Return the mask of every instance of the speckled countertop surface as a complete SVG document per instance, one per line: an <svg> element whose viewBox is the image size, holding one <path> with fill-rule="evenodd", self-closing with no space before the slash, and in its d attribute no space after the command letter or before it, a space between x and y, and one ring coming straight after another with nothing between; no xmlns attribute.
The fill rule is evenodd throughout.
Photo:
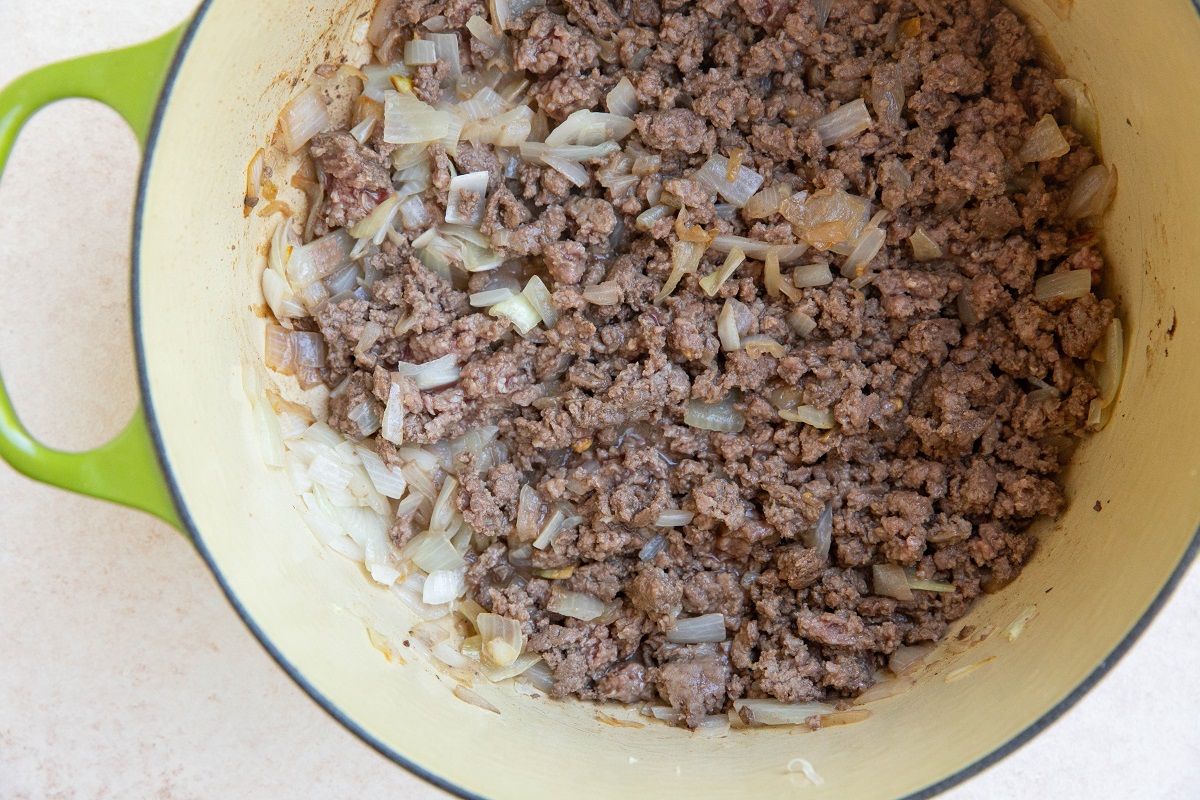
<svg viewBox="0 0 1200 800"><path fill-rule="evenodd" d="M295 798L392 797L431 800L448 797L377 755L334 722L286 677L240 623L201 560L178 533L144 515L34 484L0 465L0 798ZM119 430L135 405L135 381L128 326L127 274L130 208L138 154L132 137L114 113L88 102L75 101L51 108L29 124L0 187L0 364L19 409L33 431L51 445L79 448L97 445ZM943 797L953 800L1029 797L1056 798L1200 798L1200 649L1194 636L1200 613L1200 573L1194 570L1132 653L1069 714L1016 754ZM55 0L43 4L0 0L0 86L35 65L150 38L186 17L194 0Z"/></svg>

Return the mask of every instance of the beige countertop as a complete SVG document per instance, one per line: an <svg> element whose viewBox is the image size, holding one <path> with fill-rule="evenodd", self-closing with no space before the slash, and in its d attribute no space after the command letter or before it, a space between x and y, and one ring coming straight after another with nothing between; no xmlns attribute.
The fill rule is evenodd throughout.
<svg viewBox="0 0 1200 800"><path fill-rule="evenodd" d="M447 797L374 753L313 704L268 657L233 612L201 560L181 535L148 516L35 484L0 465L0 798L293 798L396 797L429 800ZM136 403L127 293L129 217L138 154L132 136L113 112L91 103L76 100L48 110L26 127L0 188L0 365L22 416L46 443L69 448L92 447L119 431ZM1200 651L1194 630L1200 615L1200 572L1193 570L1132 653L1071 712L1015 755L944 796L948 800L1030 797L1057 798L1200 798ZM150 38L183 19L194 0L56 0L44 4L2 0L0 7L0 86L36 65Z"/></svg>

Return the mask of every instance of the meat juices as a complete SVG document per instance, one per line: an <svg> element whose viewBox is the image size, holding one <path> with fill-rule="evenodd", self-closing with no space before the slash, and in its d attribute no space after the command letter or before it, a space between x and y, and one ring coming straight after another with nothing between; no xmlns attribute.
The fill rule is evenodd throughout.
<svg viewBox="0 0 1200 800"><path fill-rule="evenodd" d="M583 163L591 180L579 190L553 169L525 161L505 179L508 154L462 142L455 157L431 145L432 186L425 199L432 220L442 220L450 169L490 173L482 230L494 248L548 285L560 319L523 337L466 300L493 277L479 272L456 288L425 268L405 242L387 241L371 264L381 275L369 297L327 304L314 318L329 348L329 386L350 382L331 404L330 424L348 436L362 435L347 410L366 397L382 414L397 361L422 362L453 354L463 371L455 385L423 392L401 378L405 443L431 443L494 424L510 458L481 474L464 455L459 508L476 533L467 574L469 596L489 611L518 620L554 675L553 695L633 703L660 698L693 726L745 696L792 702L853 696L870 686L896 647L937 640L979 594L1011 583L1036 548L1026 529L1036 516L1058 514L1064 498L1057 482L1065 443L1082 434L1096 389L1082 368L1113 316L1113 302L1092 297L1038 303L1034 279L1055 270L1104 268L1094 232L1063 214L1072 182L1098 158L1079 134L1064 125L1069 154L1026 166L1015 157L1041 116L1064 112L1047 63L1019 17L993 0L836 1L823 26L809 0L618 0L566 0L530 10L511 34L515 64L532 78L531 96L553 125L578 109L603 110L604 97L624 76L633 84L640 108L628 139L656 169L614 194L595 178L621 154ZM633 219L668 190L706 230L787 245L796 235L779 215L749 221L690 176L713 155L736 151L767 183L799 190L843 189L889 211L886 245L869 265L875 282L856 289L844 278L798 291L799 300L766 296L761 260L747 259L711 299L697 283L725 259L712 249L665 302L653 302L670 272L674 217L640 231ZM375 137L364 147L342 132L321 135L310 151L329 183L322 231L358 222L390 191L385 158L393 148ZM514 528L521 485L534 487L546 512L564 501L585 519L544 549L531 549ZM782 357L721 351L716 318L728 297L741 301L753 317L745 335L765 334L784 346ZM818 116L861 97L873 109L871 130L827 149L811 126ZM393 22L406 41L424 19L442 14L452 30L486 7L470 0L419 0L401 5ZM873 564L895 564L954 587L954 592L915 591L908 602L872 594ZM687 402L718 403L735 389L746 427L739 433L710 432L683 423ZM728 634L723 643L673 644L665 640L678 617L723 613ZM833 414L836 426L827 431L781 419L773 401L781 392ZM553 595L568 590L607 603L606 615L587 623L545 610ZM897 125L872 102L881 85L903 86L903 117ZM920 225L941 248L944 257L918 263L907 239ZM804 544L825 509L832 509L832 546L827 554ZM620 289L616 305L589 305L582 288L608 281ZM460 27L464 71L490 55ZM436 96L444 69L422 66L414 91ZM796 308L816 319L816 329L801 337L785 319ZM685 526L654 527L665 508L695 512ZM360 354L355 349L368 321L380 324L386 335ZM387 463L399 464L395 446L379 438L374 445ZM392 529L398 547L417 532L407 519ZM658 534L666 544L647 561L638 554ZM811 250L804 259L830 262L836 274L842 258Z"/></svg>

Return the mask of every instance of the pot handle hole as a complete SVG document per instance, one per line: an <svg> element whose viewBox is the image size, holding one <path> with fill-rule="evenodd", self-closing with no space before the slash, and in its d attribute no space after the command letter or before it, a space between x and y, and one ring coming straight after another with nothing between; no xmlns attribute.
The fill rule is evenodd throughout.
<svg viewBox="0 0 1200 800"><path fill-rule="evenodd" d="M154 40L139 45L52 64L22 76L0 92L0 177L21 128L40 108L66 97L95 99L113 108L128 122L144 149L165 77L184 31L182 26ZM34 439L20 422L0 375L0 456L18 471L32 478L61 488L147 511L181 529L181 523L157 457L144 412L140 406L125 429L109 443L88 452L72 453L47 448Z"/></svg>

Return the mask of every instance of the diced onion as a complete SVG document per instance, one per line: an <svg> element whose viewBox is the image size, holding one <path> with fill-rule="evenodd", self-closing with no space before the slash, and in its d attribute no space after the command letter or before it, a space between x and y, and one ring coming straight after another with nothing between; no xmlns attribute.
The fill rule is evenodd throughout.
<svg viewBox="0 0 1200 800"><path fill-rule="evenodd" d="M244 216L248 216L261 197L264 157L264 148L259 148L254 155L248 165L247 170L245 198L243 211Z"/></svg>
<svg viewBox="0 0 1200 800"><path fill-rule="evenodd" d="M434 43L428 40L414 39L406 42L404 50L404 63L413 66L436 64L437 58Z"/></svg>
<svg viewBox="0 0 1200 800"><path fill-rule="evenodd" d="M419 616L427 620L437 620L449 614L449 607L443 605L431 606L423 602L422 595L425 577L418 573L412 573L403 581L392 585L392 591Z"/></svg>
<svg viewBox="0 0 1200 800"><path fill-rule="evenodd" d="M793 192L787 184L773 184L752 195L747 201L743 210L743 216L749 220L763 219L769 217L778 212L780 202Z"/></svg>
<svg viewBox="0 0 1200 800"><path fill-rule="evenodd" d="M794 309L789 311L785 319L789 326L801 337L807 337L815 330L818 324L814 318L799 309Z"/></svg>
<svg viewBox="0 0 1200 800"><path fill-rule="evenodd" d="M551 146L543 143L533 142L524 142L520 144L520 153L522 158L529 161L544 163L547 156L568 161L580 162L593 159L602 158L620 150L620 146L615 142L610 141L595 145L567 145Z"/></svg>
<svg viewBox="0 0 1200 800"><path fill-rule="evenodd" d="M884 64L873 70L870 92L871 105L877 117L887 126L897 128L902 124L902 113L905 102L905 94L901 70L898 64Z"/></svg>
<svg viewBox="0 0 1200 800"><path fill-rule="evenodd" d="M375 452L364 448L358 448L358 455L375 489L385 498L398 499L402 497L407 485L403 475L398 468L389 468Z"/></svg>
<svg viewBox="0 0 1200 800"><path fill-rule="evenodd" d="M797 267L792 274L793 283L799 288L807 288L824 286L833 282L834 278L830 268L827 264L816 263Z"/></svg>
<svg viewBox="0 0 1200 800"><path fill-rule="evenodd" d="M766 335L745 336L742 340L742 349L752 358L758 358L764 355L769 355L781 359L785 354L785 349L780 343Z"/></svg>
<svg viewBox="0 0 1200 800"><path fill-rule="evenodd" d="M872 120L864 101L860 98L844 105L814 121L811 126L820 136L823 146L830 147L843 142L871 128Z"/></svg>
<svg viewBox="0 0 1200 800"><path fill-rule="evenodd" d="M677 241L672 248L672 270L659 293L655 298L655 303L660 302L672 293L684 275L693 274L697 269L705 249L701 243Z"/></svg>
<svg viewBox="0 0 1200 800"><path fill-rule="evenodd" d="M537 538L533 543L534 548L541 550L551 547L556 538L563 532L579 524L584 518L577 516L570 516L561 508L556 508L547 519Z"/></svg>
<svg viewBox="0 0 1200 800"><path fill-rule="evenodd" d="M694 513L680 509L664 509L659 514L654 523L656 527L676 527L686 525L690 523L694 517Z"/></svg>
<svg viewBox="0 0 1200 800"><path fill-rule="evenodd" d="M897 676L906 676L915 671L934 650L934 644L922 644L910 646L899 646L889 659L888 667ZM908 595L911 597L911 590Z"/></svg>
<svg viewBox="0 0 1200 800"><path fill-rule="evenodd" d="M291 332L280 326L268 323L265 333L264 361L269 369L288 375L294 374L295 364L292 342Z"/></svg>
<svg viewBox="0 0 1200 800"><path fill-rule="evenodd" d="M351 135L360 145L365 144L372 134L378 121L377 117L366 117L349 131Z"/></svg>
<svg viewBox="0 0 1200 800"><path fill-rule="evenodd" d="M751 725L764 725L768 726L785 725L799 725L812 716L830 713L836 710L834 706L823 703L811 702L791 704L772 699L740 699L734 701L733 706L736 712Z"/></svg>
<svg viewBox="0 0 1200 800"><path fill-rule="evenodd" d="M719 194L729 203L740 208L745 206L748 201L760 188L764 180L762 175L746 167L738 166L735 173L735 180L729 180L728 176L731 171L730 160L719 154L714 154L696 174L695 178Z"/></svg>
<svg viewBox="0 0 1200 800"><path fill-rule="evenodd" d="M1111 169L1102 165L1096 165L1085 171L1075 182L1065 212L1066 219L1080 219L1099 215L1104 212L1112 201L1117 188L1117 171L1115 167Z"/></svg>
<svg viewBox="0 0 1200 800"><path fill-rule="evenodd" d="M447 63L449 68L448 77L456 78L462 74L459 52L459 42L457 34L451 33L430 33L428 39L433 42L438 59Z"/></svg>
<svg viewBox="0 0 1200 800"><path fill-rule="evenodd" d="M635 127L634 122L626 116L613 113L606 113L581 110L572 113L548 134L545 139L545 144L552 148L582 144L580 137L588 129L603 128L604 135L601 141L617 142L632 133Z"/></svg>
<svg viewBox="0 0 1200 800"><path fill-rule="evenodd" d="M390 144L426 143L437 141L446 136L450 129L450 112L435 109L410 94L390 91L384 93L385 114L384 141Z"/></svg>
<svg viewBox="0 0 1200 800"><path fill-rule="evenodd" d="M734 352L741 348L741 333L748 329L752 321L752 314L745 305L733 298L727 298L718 317L717 329L722 348L726 352Z"/></svg>
<svg viewBox="0 0 1200 800"><path fill-rule="evenodd" d="M777 250L769 250L765 258L763 272L764 286L769 297L777 297L782 294L795 301L801 298L796 288L790 281L786 281L781 274Z"/></svg>
<svg viewBox="0 0 1200 800"><path fill-rule="evenodd" d="M753 240L745 237L729 235L719 235L713 238L710 247L718 252L725 253L730 253L735 247L743 251L746 257L759 260L763 260L769 252L773 251L777 254L780 264L788 264L795 263L808 249L808 245L804 243L785 245L780 245L758 240Z"/></svg>
<svg viewBox="0 0 1200 800"><path fill-rule="evenodd" d="M293 248L286 267L288 280L295 289L302 290L338 271L348 265L350 254L354 246L354 240L348 232L343 229L338 230L300 247Z"/></svg>
<svg viewBox="0 0 1200 800"><path fill-rule="evenodd" d="M592 595L584 593L571 591L560 591L554 590L551 595L546 607L548 611L583 621L591 621L601 616L606 608L606 604Z"/></svg>
<svg viewBox="0 0 1200 800"><path fill-rule="evenodd" d="M390 442L397 445L403 444L403 433L404 411L400 386L394 382L389 387L389 394L384 413L382 416L380 433L381 437Z"/></svg>
<svg viewBox="0 0 1200 800"><path fill-rule="evenodd" d="M418 567L429 574L439 570L456 570L465 566L465 562L443 532L431 530L419 534L407 543L402 554L405 559L410 560Z"/></svg>
<svg viewBox="0 0 1200 800"><path fill-rule="evenodd" d="M640 550L638 556L641 561L652 561L667 545L666 537L662 535L658 535L649 540Z"/></svg>
<svg viewBox="0 0 1200 800"><path fill-rule="evenodd" d="M799 423L807 424L813 427L824 430L832 429L836 425L832 412L827 409L820 409L810 405L799 405L794 410L780 409L778 414L784 419Z"/></svg>
<svg viewBox="0 0 1200 800"><path fill-rule="evenodd" d="M457 109L460 116L466 120L478 120L494 117L504 111L505 101L495 90L487 86L482 86L473 97L459 105Z"/></svg>
<svg viewBox="0 0 1200 800"><path fill-rule="evenodd" d="M618 83L607 95L605 104L608 111L613 114L626 117L631 117L640 109L636 96L636 92L628 77L623 77Z"/></svg>
<svg viewBox="0 0 1200 800"><path fill-rule="evenodd" d="M537 653L524 652L520 655L509 665L501 667L494 666L489 663L481 663L480 668L486 678L493 683L498 683L505 680L523 675L536 666L545 664Z"/></svg>
<svg viewBox="0 0 1200 800"><path fill-rule="evenodd" d="M329 113L321 92L314 86L309 86L284 106L279 115L279 120L286 148L289 154L297 155L313 137L324 130L329 122Z"/></svg>
<svg viewBox="0 0 1200 800"><path fill-rule="evenodd" d="M516 620L490 613L484 612L477 615L475 624L481 638L481 653L485 661L497 667L509 666L514 663L524 650L526 639L520 623Z"/></svg>
<svg viewBox="0 0 1200 800"><path fill-rule="evenodd" d="M1098 145L1100 137L1100 125L1098 112L1085 84L1077 80L1067 78L1054 80L1054 85L1064 100L1070 125L1084 137L1094 148Z"/></svg>
<svg viewBox="0 0 1200 800"><path fill-rule="evenodd" d="M456 532L458 525L451 523L457 508L457 500L458 480L453 476L447 476L444 481L435 500L430 514L429 529L451 533Z"/></svg>
<svg viewBox="0 0 1200 800"><path fill-rule="evenodd" d="M614 281L605 281L598 284L587 286L582 290L583 299L592 304L602 306L609 306L619 304L621 297L621 291L619 285Z"/></svg>
<svg viewBox="0 0 1200 800"><path fill-rule="evenodd" d="M908 579L908 585L912 589L942 593L951 593L955 591L954 585L949 583L926 580L910 576Z"/></svg>
<svg viewBox="0 0 1200 800"><path fill-rule="evenodd" d="M1114 317L1107 327L1097 349L1104 359L1098 364L1096 374L1100 397L1101 407L1106 408L1112 404L1116 397L1122 380L1124 353L1123 328L1120 318Z"/></svg>
<svg viewBox="0 0 1200 800"><path fill-rule="evenodd" d="M416 364L402 361L398 362L397 370L399 374L412 380L416 389L432 389L451 384L458 380L461 370L456 363L456 356L452 353L437 359L421 364Z"/></svg>
<svg viewBox="0 0 1200 800"><path fill-rule="evenodd" d="M666 638L668 642L683 644L712 643L724 642L726 638L725 620L723 613L711 613L688 619L677 619L675 628L668 632Z"/></svg>
<svg viewBox="0 0 1200 800"><path fill-rule="evenodd" d="M462 138L477 143L493 144L500 147L512 147L526 144L532 133L533 110L528 106L520 105L490 120L472 122L464 127Z"/></svg>
<svg viewBox="0 0 1200 800"><path fill-rule="evenodd" d="M451 178L445 215L446 222L452 224L475 226L482 222L485 209L489 175L488 171L476 171ZM463 203L463 196L467 191L477 194L477 199L468 214Z"/></svg>
<svg viewBox="0 0 1200 800"><path fill-rule="evenodd" d="M892 598L902 601L909 601L913 599L913 595L902 567L892 564L874 564L873 569L873 590L875 594Z"/></svg>
<svg viewBox="0 0 1200 800"><path fill-rule="evenodd" d="M469 296L469 302L472 307L489 307L509 298L516 294L513 290L506 287L500 287L500 288L488 290L482 292L474 293Z"/></svg>
<svg viewBox="0 0 1200 800"><path fill-rule="evenodd" d="M503 37L497 35L490 24L477 14L467 20L466 27L475 38L485 45L493 50L500 50L504 41Z"/></svg>
<svg viewBox="0 0 1200 800"><path fill-rule="evenodd" d="M352 226L349 230L350 235L357 239L372 239L394 218L399 201L399 196L392 195L378 205L364 218Z"/></svg>
<svg viewBox="0 0 1200 800"><path fill-rule="evenodd" d="M709 297L713 297L731 275L745 260L745 254L739 247L733 247L727 257L721 268L699 280L700 285Z"/></svg>
<svg viewBox="0 0 1200 800"><path fill-rule="evenodd" d="M943 257L943 250L922 226L918 226L909 237L909 241L914 259L919 262L926 262Z"/></svg>
<svg viewBox="0 0 1200 800"><path fill-rule="evenodd" d="M541 317L525 295L521 294L514 294L513 296L489 308L489 314L494 317L504 317L509 319L515 329L522 335L527 334L541 322Z"/></svg>
<svg viewBox="0 0 1200 800"><path fill-rule="evenodd" d="M423 602L430 605L437 605L451 602L466 592L465 575L466 567L461 567L453 570L436 570L428 574L423 588L422 597Z"/></svg>
<svg viewBox="0 0 1200 800"><path fill-rule="evenodd" d="M1047 113L1036 123L1027 140L1020 149L1018 156L1023 163L1038 162L1056 159L1070 152L1070 147L1054 118Z"/></svg>
<svg viewBox="0 0 1200 800"><path fill-rule="evenodd" d="M886 239L886 234L882 229L874 228L863 234L860 240L843 265L841 272L844 277L858 277L865 274L865 269L882 248Z"/></svg>
<svg viewBox="0 0 1200 800"><path fill-rule="evenodd" d="M530 278L522 292L539 316L547 329L553 328L557 321L559 316L551 301L551 293L541 278L535 275Z"/></svg>
<svg viewBox="0 0 1200 800"><path fill-rule="evenodd" d="M542 161L548 166L559 172L577 187L584 187L588 182L589 176L587 171L577 163L563 158L547 154L542 157Z"/></svg>
<svg viewBox="0 0 1200 800"><path fill-rule="evenodd" d="M804 192L794 195L781 203L780 214L794 225L797 235L819 250L828 250L842 244L855 242L865 226L870 207L864 200L839 189L823 189L810 195Z"/></svg>
<svg viewBox="0 0 1200 800"><path fill-rule="evenodd" d="M745 416L734 407L735 396L732 392L721 403L715 404L704 403L697 400L691 400L687 403L684 421L688 425L699 429L720 432L730 432L737 433L742 431L745 425Z"/></svg>
<svg viewBox="0 0 1200 800"><path fill-rule="evenodd" d="M536 492L533 488L527 485L522 485L519 494L515 531L520 541L528 542L533 540L538 532L537 527L541 514L540 501Z"/></svg>
<svg viewBox="0 0 1200 800"><path fill-rule="evenodd" d="M1045 303L1055 299L1076 299L1091 293L1092 285L1092 272L1087 269L1079 269L1053 273L1039 278L1035 284L1035 297L1039 303Z"/></svg>

